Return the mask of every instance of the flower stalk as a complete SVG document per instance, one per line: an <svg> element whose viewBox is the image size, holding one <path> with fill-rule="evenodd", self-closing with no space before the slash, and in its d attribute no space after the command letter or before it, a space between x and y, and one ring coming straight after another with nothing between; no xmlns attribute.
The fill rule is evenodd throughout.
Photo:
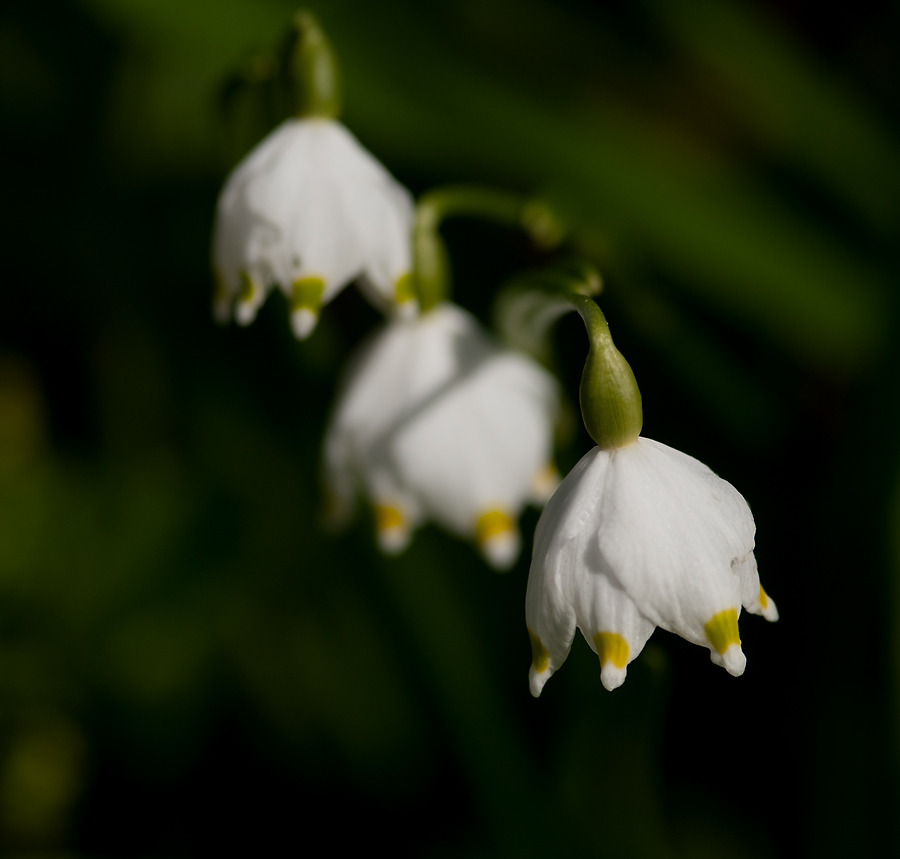
<svg viewBox="0 0 900 859"><path fill-rule="evenodd" d="M553 362L552 328L561 317L575 309L568 295L575 293L586 296L597 296L602 290L602 277L591 264L575 259L544 269L518 275L504 285L495 298L493 310L494 325L502 342L510 348L524 351L546 366L551 366Z"/></svg>
<svg viewBox="0 0 900 859"><path fill-rule="evenodd" d="M562 227L548 207L542 203L510 192L480 186L461 185L439 187L428 192L420 198L417 205L413 241L415 279L420 308L426 312L450 296L450 269L448 253L440 232L441 225L446 218L459 216L472 217L525 231L536 245L549 248L555 246L562 239Z"/></svg>

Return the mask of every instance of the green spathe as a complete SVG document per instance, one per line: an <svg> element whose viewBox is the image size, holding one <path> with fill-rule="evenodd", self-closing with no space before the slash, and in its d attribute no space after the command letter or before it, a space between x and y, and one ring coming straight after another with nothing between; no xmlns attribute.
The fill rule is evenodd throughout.
<svg viewBox="0 0 900 859"><path fill-rule="evenodd" d="M340 76L336 56L317 20L313 14L305 10L295 13L286 54L285 67L291 114L301 118L337 118L341 108Z"/></svg>
<svg viewBox="0 0 900 859"><path fill-rule="evenodd" d="M600 448L608 450L624 447L636 442L642 427L642 406L640 392L629 364L614 345L605 317L596 303L589 297L571 294L570 299L584 320L590 343L590 347L581 380L579 398L584 424L591 436Z"/></svg>

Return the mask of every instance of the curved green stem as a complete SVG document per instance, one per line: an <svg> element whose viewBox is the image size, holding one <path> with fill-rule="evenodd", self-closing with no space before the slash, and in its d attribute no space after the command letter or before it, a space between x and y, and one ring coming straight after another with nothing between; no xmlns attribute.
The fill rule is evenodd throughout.
<svg viewBox="0 0 900 859"><path fill-rule="evenodd" d="M521 288L566 297L570 295L593 296L600 294L603 288L603 281L601 275L591 263L578 259L573 259L546 269L526 273L517 277L511 282Z"/></svg>
<svg viewBox="0 0 900 859"><path fill-rule="evenodd" d="M569 294L569 299L581 316L587 330L590 346L580 384L579 399L585 427L599 447L609 450L624 447L636 441L642 428L642 405L640 392L629 364L614 345L605 316L594 300L579 294Z"/></svg>
<svg viewBox="0 0 900 859"><path fill-rule="evenodd" d="M435 188L423 194L418 203L417 218L421 218L425 224L436 228L445 218L460 215L492 220L509 226L519 226L521 211L526 202L520 195L487 187L471 185L454 185Z"/></svg>
<svg viewBox="0 0 900 859"><path fill-rule="evenodd" d="M413 240L414 271L421 310L426 311L447 298L450 291L450 271L448 254L439 228L447 217L467 216L494 222L509 227L524 229L536 244L550 247L562 238L562 228L552 212L543 204L516 194L487 187L470 185L456 185L436 188L422 195L417 204Z"/></svg>
<svg viewBox="0 0 900 859"><path fill-rule="evenodd" d="M542 363L550 364L552 349L551 333L553 326L562 316L574 310L569 294L598 295L602 289L602 277L591 264L580 260L571 260L547 269L519 274L504 285L495 297L493 311L494 328L500 338L508 347L524 351Z"/></svg>

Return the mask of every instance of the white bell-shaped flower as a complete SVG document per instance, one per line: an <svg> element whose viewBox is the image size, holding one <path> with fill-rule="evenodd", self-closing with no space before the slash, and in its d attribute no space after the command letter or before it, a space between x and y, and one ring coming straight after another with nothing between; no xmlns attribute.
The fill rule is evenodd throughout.
<svg viewBox="0 0 900 859"><path fill-rule="evenodd" d="M315 327L321 308L349 282L359 277L369 296L383 307L414 313L416 304L410 275L413 204L410 195L340 122L326 117L290 118L269 134L231 173L218 200L213 243L213 263L218 285L213 310L218 321L226 323L233 313L238 324L250 325L273 285L278 285L290 300L292 329L298 338L306 338Z"/></svg>
<svg viewBox="0 0 900 859"><path fill-rule="evenodd" d="M443 303L416 319L391 321L355 357L325 439L326 479L338 512L348 512L360 489L374 505L379 544L386 552L399 552L407 545L416 526L430 518L457 536L476 540L487 561L499 569L509 568L518 557L521 542L516 522L526 501L544 502L559 481L551 464L554 426L559 394L554 377L525 355L499 348L468 313L453 304Z"/></svg>
<svg viewBox="0 0 900 859"><path fill-rule="evenodd" d="M544 509L537 528L526 599L526 619L534 653L529 686L536 697L549 677L566 660L577 626L600 659L602 683L611 691L625 680L627 665L638 655L657 626L709 649L712 661L736 676L743 673L746 661L739 642L738 619L742 607L771 621L778 620L777 609L760 585L754 553L755 524L749 507L739 492L696 459L657 442L642 437L624 447L589 451L565 479Z"/></svg>

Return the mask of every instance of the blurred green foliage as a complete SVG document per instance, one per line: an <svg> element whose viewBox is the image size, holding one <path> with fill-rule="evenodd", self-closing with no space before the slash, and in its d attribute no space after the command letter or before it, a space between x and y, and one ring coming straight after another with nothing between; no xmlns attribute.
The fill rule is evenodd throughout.
<svg viewBox="0 0 900 859"><path fill-rule="evenodd" d="M3 312L0 316L0 845L8 856L190 856L226 849L297 852L326 838L336 851L388 844L396 855L546 855L549 851L613 857L879 856L896 852L900 577L897 244L900 185L896 9L869 3L834 14L799 2L444 0L439 2L324 0L313 5L343 62L347 126L416 194L438 183L474 180L546 197L569 225L570 247L596 263L605 277L604 310L643 390L646 433L702 459L742 491L756 514L761 575L783 613L776 628L744 619L748 674L734 681L688 644L659 632L614 695L602 690L595 658L581 641L537 702L527 694L529 647L522 616L528 558L506 577L488 572L471 548L427 527L399 560L377 555L367 518L336 538L319 530L318 448L342 361L377 318L352 288L327 308L316 334L302 345L290 338L283 300L274 295L250 329L215 329L209 318L208 238L217 191L230 167L281 117L262 87L227 89L239 69L263 71L294 7L280 0L88 0L34 4L12 0L0 10L0 136L2 151ZM453 222L446 227L459 301L486 319L493 291L512 273L553 259L500 227ZM557 339L561 380L574 398L586 347L578 320L563 319ZM589 447L583 431L558 453L564 471Z"/></svg>

